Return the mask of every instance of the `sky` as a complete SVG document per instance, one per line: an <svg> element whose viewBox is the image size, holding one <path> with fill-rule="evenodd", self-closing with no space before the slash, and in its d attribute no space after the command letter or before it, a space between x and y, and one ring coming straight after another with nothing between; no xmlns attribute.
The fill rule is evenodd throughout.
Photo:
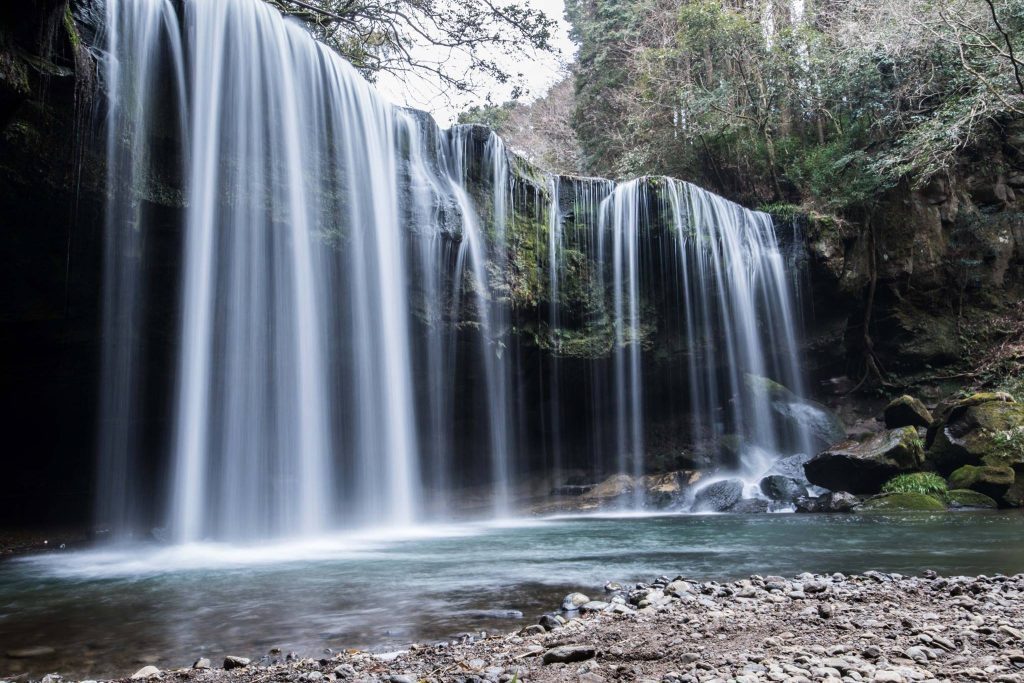
<svg viewBox="0 0 1024 683"><path fill-rule="evenodd" d="M443 95L440 83L431 77L404 82L392 76L384 75L378 80L377 88L394 103L429 111L441 126L447 126L454 122L460 112L474 105L485 104L488 94L493 103L501 103L510 99L512 84L485 83L479 92L461 96ZM558 54L535 53L525 59L503 59L504 66L511 73L523 73L525 77L525 87L529 92L520 101L528 102L543 96L547 90L564 76L566 67L575 57L575 47L569 37L569 26L564 17L564 0L519 0L546 13L548 17L558 21L551 44L558 49Z"/></svg>

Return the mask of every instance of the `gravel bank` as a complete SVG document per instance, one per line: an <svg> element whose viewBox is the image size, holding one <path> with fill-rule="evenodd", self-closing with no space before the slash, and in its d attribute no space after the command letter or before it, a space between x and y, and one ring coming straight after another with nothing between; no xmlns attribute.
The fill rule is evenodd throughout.
<svg viewBox="0 0 1024 683"><path fill-rule="evenodd" d="M803 682L1024 681L1024 576L939 577L929 572L919 578L870 572L858 576L805 574L793 579L757 576L727 584L663 577L649 584L622 587L610 583L602 596L567 595L563 605L578 610L557 610L519 633L420 647L389 657L358 652L333 655L331 659L279 661L288 657L277 652L260 662L228 661L229 669L196 669L164 672L140 671L137 678L218 683L311 683L331 681L380 681L410 683L421 681L628 681L753 683L758 681Z"/></svg>

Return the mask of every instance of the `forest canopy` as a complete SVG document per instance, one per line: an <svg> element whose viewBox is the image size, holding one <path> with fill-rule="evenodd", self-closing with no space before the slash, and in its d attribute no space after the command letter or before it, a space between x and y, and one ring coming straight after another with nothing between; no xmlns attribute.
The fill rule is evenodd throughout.
<svg viewBox="0 0 1024 683"><path fill-rule="evenodd" d="M567 0L567 14L580 49L573 92L554 92L563 104L545 107L569 109L583 159L576 171L618 177L658 173L690 179L745 202L802 201L832 212L859 207L901 181L920 186L948 170L967 147L997 136L1024 113L1024 0L616 0ZM479 110L464 119L485 115Z"/></svg>
<svg viewBox="0 0 1024 683"><path fill-rule="evenodd" d="M403 79L426 78L439 83L447 93L472 91L482 83L513 84L513 98L520 96L518 83L524 75L508 70L509 56L516 57L535 51L550 50L554 21L543 12L511 0L303 0L267 0L286 14L300 18L309 24L316 37L345 57L371 81L385 72Z"/></svg>

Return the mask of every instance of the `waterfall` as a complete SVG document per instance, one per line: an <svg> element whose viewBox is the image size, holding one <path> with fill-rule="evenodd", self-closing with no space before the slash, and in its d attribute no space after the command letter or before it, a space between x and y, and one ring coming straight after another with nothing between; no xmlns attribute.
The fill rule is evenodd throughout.
<svg viewBox="0 0 1024 683"><path fill-rule="evenodd" d="M101 521L124 532L131 532L138 519L141 494L133 484L140 476L138 461L143 447L138 425L143 388L141 365L146 362L146 348L140 328L144 325L146 226L151 218L144 202L157 180L149 140L158 133L183 139L187 125L184 119L184 58L179 21L169 0L144 0L123 5L112 1L106 8L106 29L109 43L120 47L109 52L104 68L105 83L112 96L108 114L107 159L107 181L111 191L105 219L101 374L97 513ZM172 114L157 119L148 115L166 99L160 80L160 74L168 73L177 87L170 93Z"/></svg>
<svg viewBox="0 0 1024 683"><path fill-rule="evenodd" d="M626 182L542 175L514 156L494 133L471 125L440 131L428 116L387 104L353 68L261 0L107 0L106 62L108 182L98 519L123 531L162 525L177 543L314 535L340 528L405 525L462 514L463 509L498 517L516 513L522 498L572 475L592 482L619 472L638 482L662 445L653 426L714 453L715 465L755 476L775 457L811 448L806 434L789 434L769 407L745 391L750 376L771 377L802 394L792 281L768 218L681 181L647 178ZM175 199L174 218L160 218L181 243L147 245L159 228L150 209L169 196ZM734 435L745 443L739 463L718 458L719 443ZM150 303L171 300L176 313L154 323L146 314ZM637 509L647 503L638 484L623 504ZM173 328L158 354L147 340ZM163 363L169 379L147 369Z"/></svg>

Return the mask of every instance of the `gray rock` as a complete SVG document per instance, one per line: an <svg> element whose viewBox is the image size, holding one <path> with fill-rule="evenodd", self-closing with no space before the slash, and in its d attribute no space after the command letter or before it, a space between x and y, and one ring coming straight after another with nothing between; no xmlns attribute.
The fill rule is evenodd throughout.
<svg viewBox="0 0 1024 683"><path fill-rule="evenodd" d="M247 658L234 656L228 656L224 658L223 669L228 670L239 668L246 668L251 662L251 660Z"/></svg>
<svg viewBox="0 0 1024 683"><path fill-rule="evenodd" d="M562 622L559 621L555 615L545 614L539 619L539 625L544 629L548 631L552 631L562 626Z"/></svg>
<svg viewBox="0 0 1024 683"><path fill-rule="evenodd" d="M347 679L352 679L356 677L357 673L354 667L350 664L341 664L334 669L334 673L338 679L346 680Z"/></svg>
<svg viewBox="0 0 1024 683"><path fill-rule="evenodd" d="M417 683L417 678L411 675L402 674L400 675L391 675L389 678L389 683Z"/></svg>
<svg viewBox="0 0 1024 683"><path fill-rule="evenodd" d="M589 597L579 592L575 592L567 595L563 600L562 605L562 609L566 611L573 611L578 609L582 605L590 601Z"/></svg>
<svg viewBox="0 0 1024 683"><path fill-rule="evenodd" d="M540 624L533 624L525 627L519 631L520 635L527 637L538 635L542 635L547 632L548 629L544 626Z"/></svg>
<svg viewBox="0 0 1024 683"><path fill-rule="evenodd" d="M726 479L708 485L698 491L695 496L692 509L697 512L719 512L728 510L738 503L743 493L744 483L738 479Z"/></svg>
<svg viewBox="0 0 1024 683"><path fill-rule="evenodd" d="M206 658L198 658L191 667L194 669L201 670L210 669L212 668L212 664L210 659Z"/></svg>
<svg viewBox="0 0 1024 683"><path fill-rule="evenodd" d="M934 420L930 412L920 400L908 395L903 395L889 403L884 410L884 418L887 429L893 429L907 426L929 428Z"/></svg>
<svg viewBox="0 0 1024 683"><path fill-rule="evenodd" d="M599 612L607 610L610 606L608 602L600 601L590 601L580 606L580 612Z"/></svg>
<svg viewBox="0 0 1024 683"><path fill-rule="evenodd" d="M584 645L565 645L553 648L545 652L542 659L544 664L561 663L569 663L585 661L596 657L596 651L593 647Z"/></svg>
<svg viewBox="0 0 1024 683"><path fill-rule="evenodd" d="M783 502L792 502L801 497L806 496L806 486L800 481L796 479L781 475L769 475L762 479L759 485L761 492L771 500Z"/></svg>
<svg viewBox="0 0 1024 683"><path fill-rule="evenodd" d="M160 676L162 672L156 667L151 665L147 665L130 676L132 680L144 680Z"/></svg>

